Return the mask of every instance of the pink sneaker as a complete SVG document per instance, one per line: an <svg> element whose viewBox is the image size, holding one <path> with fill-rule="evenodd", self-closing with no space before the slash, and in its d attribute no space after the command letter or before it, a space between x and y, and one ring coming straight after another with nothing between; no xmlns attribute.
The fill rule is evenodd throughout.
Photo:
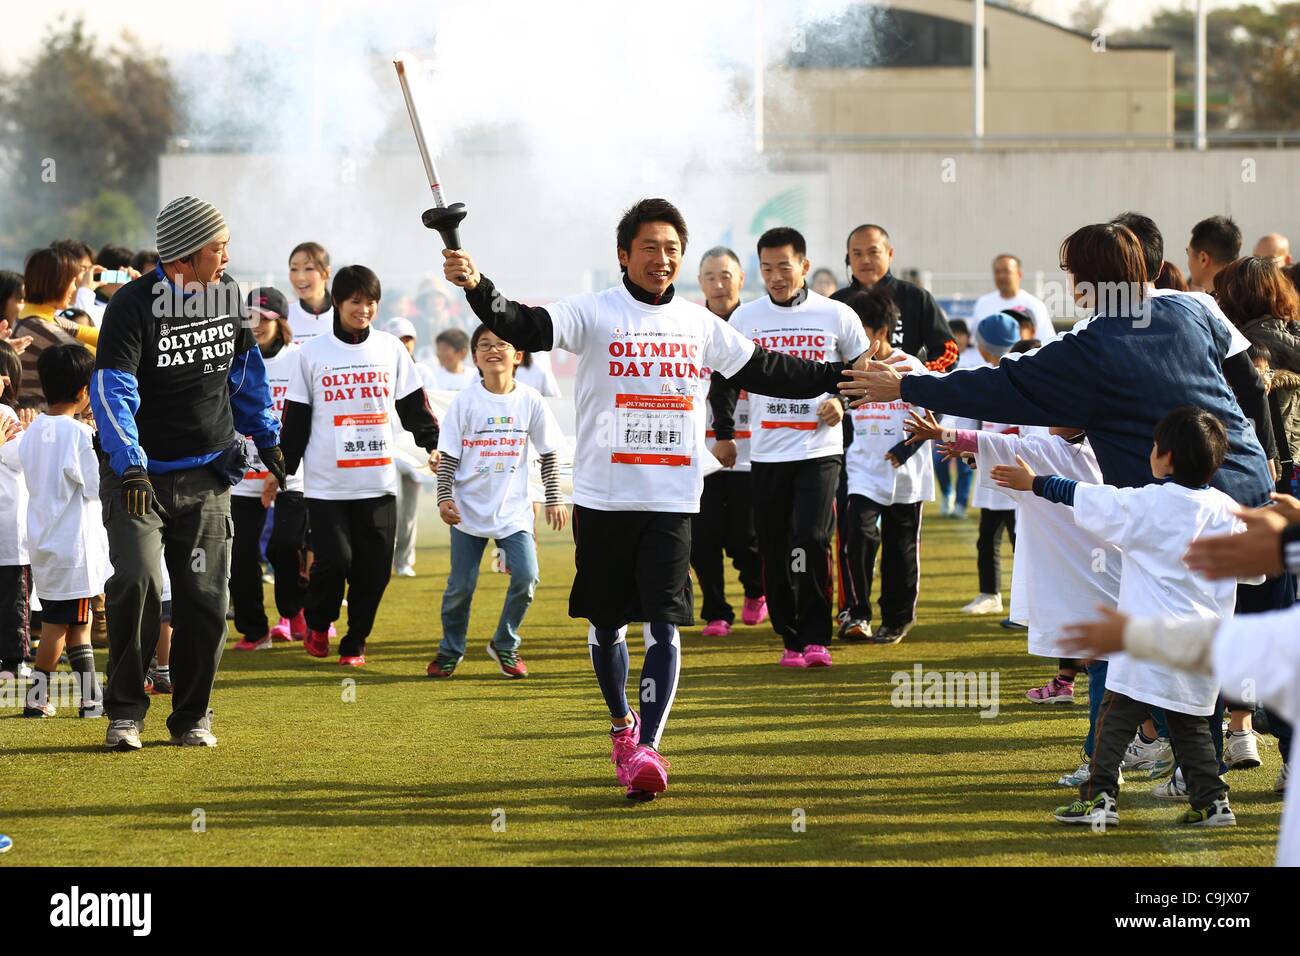
<svg viewBox="0 0 1300 956"><path fill-rule="evenodd" d="M611 731L610 736L612 744L611 761L618 767L627 760L639 744L639 737L641 722L638 714L632 710L633 723L627 728L618 732Z"/></svg>
<svg viewBox="0 0 1300 956"><path fill-rule="evenodd" d="M304 639L308 628L305 619L305 615L304 611L300 609L290 621L289 633L292 640L297 641Z"/></svg>
<svg viewBox="0 0 1300 956"><path fill-rule="evenodd" d="M329 656L330 638L336 635L332 626L329 633L322 632L309 629L304 638L303 645L307 653L313 657L322 658Z"/></svg>
<svg viewBox="0 0 1300 956"><path fill-rule="evenodd" d="M1031 702L1042 704L1072 704L1074 700L1074 691L1073 684L1062 681L1057 676L1041 687L1030 690L1026 695Z"/></svg>
<svg viewBox="0 0 1300 956"><path fill-rule="evenodd" d="M339 657L339 664L343 666L360 667L365 666L366 662L364 654L359 655L343 656Z"/></svg>
<svg viewBox="0 0 1300 956"><path fill-rule="evenodd" d="M618 779L626 788L626 796L630 799L643 801L653 799L654 795L667 790L669 762L655 750L647 745L636 745L624 760L618 764Z"/></svg>
<svg viewBox="0 0 1300 956"><path fill-rule="evenodd" d="M730 624L724 620L713 620L708 622L702 631L702 636L707 637L712 637L729 636L731 631Z"/></svg>
<svg viewBox="0 0 1300 956"><path fill-rule="evenodd" d="M824 645L810 644L804 648L803 656L808 667L830 667L833 663L830 651Z"/></svg>
<svg viewBox="0 0 1300 956"><path fill-rule="evenodd" d="M757 598L745 598L743 603L742 620L745 625L751 626L760 624L768 618L767 602L764 595Z"/></svg>
<svg viewBox="0 0 1300 956"><path fill-rule="evenodd" d="M287 642L293 639L291 631L292 622L287 618L282 616L277 624L270 629L269 636L273 641Z"/></svg>
<svg viewBox="0 0 1300 956"><path fill-rule="evenodd" d="M808 664L803 653L787 649L784 652L778 664L783 667L800 668L806 668Z"/></svg>
<svg viewBox="0 0 1300 956"><path fill-rule="evenodd" d="M258 651L270 649L272 645L272 636L269 634L255 641L245 637L233 647L237 651Z"/></svg>

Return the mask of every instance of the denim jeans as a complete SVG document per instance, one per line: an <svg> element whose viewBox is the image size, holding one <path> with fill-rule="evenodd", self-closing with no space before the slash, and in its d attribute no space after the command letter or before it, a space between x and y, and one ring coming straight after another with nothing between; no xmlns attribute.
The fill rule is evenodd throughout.
<svg viewBox="0 0 1300 956"><path fill-rule="evenodd" d="M443 634L438 653L439 658L460 659L465 652L472 599L477 583L482 556L489 539L472 536L452 527L450 531L451 545L451 570L442 603L442 618ZM531 531L524 530L496 541L510 575L510 581L492 644L498 651L516 652L520 644L519 626L532 601L538 581L538 567L534 537Z"/></svg>
<svg viewBox="0 0 1300 956"><path fill-rule="evenodd" d="M1108 662L1104 660L1097 660L1088 666L1089 722L1089 727L1084 746L1084 752L1090 759L1094 752L1096 722L1101 702L1105 692L1105 680L1108 667Z"/></svg>
<svg viewBox="0 0 1300 956"><path fill-rule="evenodd" d="M968 505L974 474L970 466L963 460L959 458L955 460L956 480L955 503L964 507ZM947 497L952 487L951 462L946 461L940 452L933 452L935 475L939 488L941 497Z"/></svg>

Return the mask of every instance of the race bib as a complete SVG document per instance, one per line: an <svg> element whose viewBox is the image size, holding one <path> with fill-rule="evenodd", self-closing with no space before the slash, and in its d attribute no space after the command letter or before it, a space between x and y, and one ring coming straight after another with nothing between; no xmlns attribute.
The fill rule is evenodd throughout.
<svg viewBox="0 0 1300 956"><path fill-rule="evenodd" d="M800 430L815 430L818 426L817 410L818 400L799 400L769 399L765 405L760 427L764 429L790 428Z"/></svg>
<svg viewBox="0 0 1300 956"><path fill-rule="evenodd" d="M389 441L388 417L386 412L340 415L334 417L337 468L375 467L386 466L392 463Z"/></svg>
<svg viewBox="0 0 1300 956"><path fill-rule="evenodd" d="M692 464L693 437L692 428L694 403L690 395L640 395L618 394L615 401L616 435L611 460L616 463L647 465L687 466Z"/></svg>

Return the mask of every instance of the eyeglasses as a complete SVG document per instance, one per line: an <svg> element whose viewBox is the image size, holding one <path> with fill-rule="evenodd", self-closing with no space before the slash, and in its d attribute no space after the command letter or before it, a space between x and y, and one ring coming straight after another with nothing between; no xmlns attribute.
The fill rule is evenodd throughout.
<svg viewBox="0 0 1300 956"><path fill-rule="evenodd" d="M509 342L499 342L494 344L488 342L480 341L477 345L477 350L481 352L498 351L505 352L514 348Z"/></svg>

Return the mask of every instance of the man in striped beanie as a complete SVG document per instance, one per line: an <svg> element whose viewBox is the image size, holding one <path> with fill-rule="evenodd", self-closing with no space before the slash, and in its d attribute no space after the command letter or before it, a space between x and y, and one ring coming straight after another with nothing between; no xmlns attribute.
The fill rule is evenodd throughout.
<svg viewBox="0 0 1300 956"><path fill-rule="evenodd" d="M222 214L211 204L192 196L169 201L157 217L158 266L119 289L110 302L102 323L91 397L101 451L100 491L114 572L106 586L106 607L112 668L105 694L105 710L110 722L105 746L111 750L136 750L150 701L143 679L157 644L161 614L162 561L166 560L173 592L171 670L173 708L167 722L173 745L215 746L208 706L226 635L229 554L232 532L229 489L244 476L244 434L252 438L266 467L284 487L283 457L265 369L237 283L225 274L230 234Z"/></svg>

